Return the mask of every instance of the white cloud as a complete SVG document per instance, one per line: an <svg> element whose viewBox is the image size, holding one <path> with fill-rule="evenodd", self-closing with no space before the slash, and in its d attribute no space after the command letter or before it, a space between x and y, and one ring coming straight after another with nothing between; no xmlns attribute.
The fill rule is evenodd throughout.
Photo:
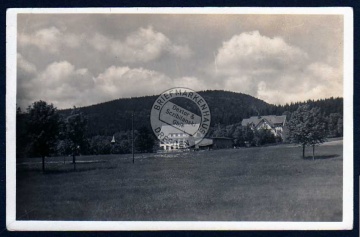
<svg viewBox="0 0 360 237"><path fill-rule="evenodd" d="M169 44L168 47L168 51L172 54L180 58L186 59L187 58L191 57L192 53L193 54L189 46L185 45L186 46L181 45Z"/></svg>
<svg viewBox="0 0 360 237"><path fill-rule="evenodd" d="M38 76L37 81L46 88L57 88L67 84L72 87L77 88L86 89L92 86L93 82L90 77L91 75L86 68L76 69L74 65L66 61L59 62L55 62L47 66L47 68Z"/></svg>
<svg viewBox="0 0 360 237"><path fill-rule="evenodd" d="M181 86L189 87L196 90L204 89L204 84L194 77L171 78L161 72L140 68L121 67L113 66L109 67L95 77L87 68L78 68L66 61L52 62L42 71L25 80L19 81L20 93L18 97L18 102L21 107L26 107L33 102L41 99L53 104L59 108L68 108L74 106L84 106L116 99L148 95L156 95L172 87Z"/></svg>
<svg viewBox="0 0 360 237"><path fill-rule="evenodd" d="M146 62L151 61L158 58L166 52L178 57L182 58L186 58L190 57L192 53L189 47L175 44L168 38L163 34L159 32L154 31L152 27L146 28L141 28L134 32L128 35L125 40L112 39L100 34L96 33L89 41L90 45L94 47L98 51L110 53L119 58L120 61L128 63L139 62Z"/></svg>
<svg viewBox="0 0 360 237"><path fill-rule="evenodd" d="M172 78L160 72L143 68L137 68L110 66L95 77L87 68L78 68L66 61L52 62L43 71L37 72L36 67L18 54L18 67L28 74L18 82L19 89L18 100L19 105L24 108L33 102L41 99L53 104L59 108L69 108L73 106L84 106L116 99L148 95L155 95L173 87L187 87L195 90L222 89L250 94L271 103L281 104L293 101L300 101L308 98L317 99L333 96L341 96L342 89L341 71L323 63L312 63L308 65L301 71L279 72L271 77L255 77L251 75L244 74L237 76L230 76L211 84L196 77L188 76L177 78Z"/></svg>
<svg viewBox="0 0 360 237"><path fill-rule="evenodd" d="M209 89L207 85L202 81L195 77L186 76L184 77L177 78L173 80L172 87L182 87L189 88L193 90L198 91Z"/></svg>
<svg viewBox="0 0 360 237"><path fill-rule="evenodd" d="M37 69L35 65L27 60L19 53L17 55L17 65L19 70L24 72L25 73L32 74L36 73Z"/></svg>
<svg viewBox="0 0 360 237"><path fill-rule="evenodd" d="M91 99L86 97L89 90L91 90L95 86L91 75L86 68L77 69L67 61L50 63L43 71L31 78L27 78L23 80L19 81L19 86L18 102L21 107L26 107L31 103L41 99L53 103L60 108L71 107L74 105L80 106L90 103Z"/></svg>
<svg viewBox="0 0 360 237"><path fill-rule="evenodd" d="M89 18L84 18L79 25L78 17L67 23L65 17L55 21L51 16L48 21L39 18L38 24L31 23L26 16L19 25L17 67L19 103L26 105L40 98L53 103L59 108L88 105L124 97L151 95L158 94L171 87L182 86L196 90L217 89L246 93L272 103L282 103L335 96L342 96L343 74L337 60L342 64L342 33L332 33L326 34L313 30L306 33L312 27L315 20L304 26L303 30L296 30L296 37L270 29L274 24L258 27L264 24L262 20L242 29L259 29L261 30L238 33L239 27L233 20L224 22L215 19L209 23L208 19L197 26L188 27L188 24L149 21L145 23L155 27L144 27L144 22L130 20L126 27L116 25L119 21L97 21L84 28ZM134 31L128 35L118 36L125 33L130 25ZM332 43L326 46L328 37L334 35L338 40L331 38ZM169 56L181 58L187 60L175 60ZM212 65L207 67L209 60L213 60ZM228 39L224 40L224 35L231 35ZM219 25L214 28L214 22ZM335 59L328 60L329 56Z"/></svg>
<svg viewBox="0 0 360 237"><path fill-rule="evenodd" d="M215 57L216 68L210 70L213 76L213 80L222 83L221 88L228 90L246 93L271 103L282 104L297 101L325 98L333 96L342 96L342 74L341 70L322 62L312 62L309 58L307 53L296 47L285 42L282 38L278 37L270 38L262 35L257 31L252 32L245 32L234 36L229 40L224 42Z"/></svg>
<svg viewBox="0 0 360 237"><path fill-rule="evenodd" d="M288 44L280 37L270 38L262 35L257 31L252 32L245 32L234 36L229 40L223 43L222 47L219 49L215 59L217 64L217 71L225 75L232 75L246 72L247 73L257 74L273 72L277 70L289 69L289 67L296 67L301 66L308 57L306 53L295 47Z"/></svg>
<svg viewBox="0 0 360 237"><path fill-rule="evenodd" d="M103 101L120 98L149 95L154 95L160 93L165 90L171 85L172 81L169 77L159 72L154 71L141 68L117 67L111 66L102 73L95 78L96 90L93 94L101 95Z"/></svg>
<svg viewBox="0 0 360 237"><path fill-rule="evenodd" d="M37 69L35 65L27 60L26 58L19 53L17 55L17 105L23 108L26 108L28 104L24 101L28 99L26 98L26 94L30 94L33 88L31 83L31 79L35 77L37 73Z"/></svg>
<svg viewBox="0 0 360 237"><path fill-rule="evenodd" d="M223 88L226 90L235 91L247 94L254 95L254 93L256 93L257 88L256 82L255 84L253 79L252 81L252 78L246 75L238 75L240 76L229 77L225 78L222 82L224 83L221 85L219 85L219 88Z"/></svg>
<svg viewBox="0 0 360 237"><path fill-rule="evenodd" d="M18 42L20 47L25 47L30 45L35 46L43 51L53 53L57 53L64 47L76 48L81 45L82 36L78 36L74 34L68 33L60 30L56 27L53 26L51 27L37 30L36 32L28 34L24 33L18 33Z"/></svg>

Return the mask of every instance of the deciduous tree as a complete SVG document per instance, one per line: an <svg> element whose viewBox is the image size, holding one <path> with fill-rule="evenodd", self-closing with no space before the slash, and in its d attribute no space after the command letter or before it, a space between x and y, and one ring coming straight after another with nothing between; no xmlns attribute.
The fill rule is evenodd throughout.
<svg viewBox="0 0 360 237"><path fill-rule="evenodd" d="M143 152L152 152L154 144L154 139L152 136L152 135L148 129L144 126L138 130L138 134L135 141L135 146L138 151Z"/></svg>
<svg viewBox="0 0 360 237"><path fill-rule="evenodd" d="M248 126L244 127L243 135L244 141L247 146L253 145L254 141L254 132L250 126L251 125L246 125Z"/></svg>
<svg viewBox="0 0 360 237"><path fill-rule="evenodd" d="M33 153L42 157L42 171L45 172L45 156L48 156L53 150L55 146L57 138L59 134L60 117L57 112L57 110L52 104L48 104L44 101L37 101L32 104L27 110L28 114L26 126L27 133L30 138L31 143L30 145Z"/></svg>
<svg viewBox="0 0 360 237"><path fill-rule="evenodd" d="M315 157L315 145L319 144L324 142L326 137L326 125L323 117L319 108L315 107L311 109L309 105L303 105L298 107L298 109L292 114L292 118L287 124L289 131L289 135L290 141L301 144L303 151L303 157L305 157L305 146L312 146L313 150L313 160Z"/></svg>
<svg viewBox="0 0 360 237"><path fill-rule="evenodd" d="M86 132L87 120L83 113L79 111L76 107L74 107L70 115L66 118L65 123L65 138L66 138L68 142L67 143L72 153L73 158L74 170L76 167L76 155L78 155L83 147L84 147L86 141L85 132Z"/></svg>
<svg viewBox="0 0 360 237"><path fill-rule="evenodd" d="M243 129L244 130L241 125L239 126L237 126L233 134L233 136L235 143L236 146L242 146L244 143L244 133Z"/></svg>
<svg viewBox="0 0 360 237"><path fill-rule="evenodd" d="M261 128L263 129L255 130L254 133L254 141L257 146L266 144L271 143L275 143L276 141L274 134L268 129L267 129Z"/></svg>

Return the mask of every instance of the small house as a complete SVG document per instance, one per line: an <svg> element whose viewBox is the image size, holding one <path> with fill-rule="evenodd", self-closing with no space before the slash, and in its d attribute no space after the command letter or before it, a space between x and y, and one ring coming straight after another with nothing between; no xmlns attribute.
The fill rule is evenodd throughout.
<svg viewBox="0 0 360 237"><path fill-rule="evenodd" d="M286 115L277 116L275 115L269 115L265 116L253 116L249 118L245 119L242 120L242 126L249 126L254 130L267 129L271 131L274 135L280 137L284 140L284 128L286 124Z"/></svg>

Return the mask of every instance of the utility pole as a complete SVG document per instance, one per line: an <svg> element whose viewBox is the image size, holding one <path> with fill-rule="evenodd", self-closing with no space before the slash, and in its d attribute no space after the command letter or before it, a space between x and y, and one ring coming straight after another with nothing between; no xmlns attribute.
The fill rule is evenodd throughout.
<svg viewBox="0 0 360 237"><path fill-rule="evenodd" d="M132 161L134 165L134 110L132 113Z"/></svg>
<svg viewBox="0 0 360 237"><path fill-rule="evenodd" d="M114 146L116 141L115 140L114 134L111 141L112 148L112 152L110 153L114 154Z"/></svg>

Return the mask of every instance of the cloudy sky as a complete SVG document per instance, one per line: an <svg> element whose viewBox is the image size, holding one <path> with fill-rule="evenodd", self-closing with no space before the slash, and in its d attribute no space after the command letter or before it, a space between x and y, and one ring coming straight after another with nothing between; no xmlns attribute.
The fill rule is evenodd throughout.
<svg viewBox="0 0 360 237"><path fill-rule="evenodd" d="M17 57L17 73L18 85L17 104L24 109L33 102L41 99L54 104L57 108L68 108L74 106L84 106L121 98L158 94L172 87L183 86L196 90L217 89L244 93L257 97L269 103L279 104L314 99L342 96L343 86L343 17L335 15L228 15L110 14L18 14Z"/></svg>

